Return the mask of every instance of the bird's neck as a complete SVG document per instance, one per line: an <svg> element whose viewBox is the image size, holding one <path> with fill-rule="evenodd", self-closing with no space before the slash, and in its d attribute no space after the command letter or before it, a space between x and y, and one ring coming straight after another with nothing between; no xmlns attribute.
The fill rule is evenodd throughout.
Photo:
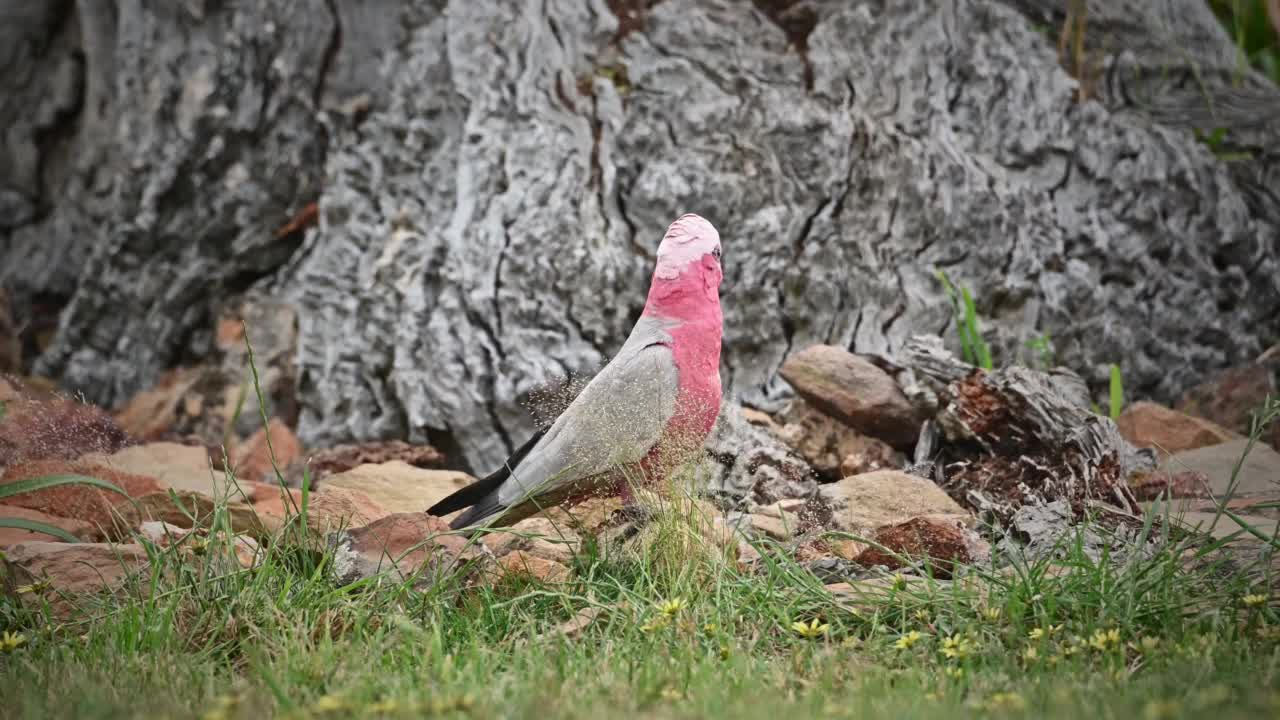
<svg viewBox="0 0 1280 720"><path fill-rule="evenodd" d="M685 328L712 332L718 350L722 321L722 315L717 286L701 273L692 272L673 279L655 277L651 285L643 315L675 321Z"/></svg>

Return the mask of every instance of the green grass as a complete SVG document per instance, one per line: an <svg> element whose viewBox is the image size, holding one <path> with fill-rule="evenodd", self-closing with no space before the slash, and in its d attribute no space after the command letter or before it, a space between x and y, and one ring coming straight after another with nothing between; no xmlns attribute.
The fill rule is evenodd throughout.
<svg viewBox="0 0 1280 720"><path fill-rule="evenodd" d="M1280 85L1280 39L1268 16L1265 5L1267 0L1209 0L1209 4L1231 36L1237 48L1240 71L1251 66Z"/></svg>
<svg viewBox="0 0 1280 720"><path fill-rule="evenodd" d="M937 269L936 274L952 305L957 332L961 341L962 357L965 362L990 371L994 367L991 351L983 336L974 301L968 288L957 289L943 270Z"/></svg>
<svg viewBox="0 0 1280 720"><path fill-rule="evenodd" d="M1163 537L1154 523L1146 529L1161 549L1145 559L1091 561L1076 544L1064 544L1060 559L1020 562L1001 570L976 569L957 581L887 581L876 596L854 604L831 595L812 575L764 543L762 568L749 574L680 536L681 516L659 511L652 539L630 553L589 545L575 561L575 579L554 586L516 577L479 585L460 572L421 592L385 577L337 588L328 577L330 555L296 537L271 543L259 568L229 571L217 562L229 535L217 517L209 545L197 553L153 547L154 569L122 599L86 601L82 620L62 621L31 595L0 600L0 631L22 634L25 644L0 657L0 689L7 717L337 717L350 716L596 717L603 716L772 718L781 714L833 717L942 717L948 714L1075 717L1105 707L1107 716L1192 717L1209 711L1231 717L1266 716L1280 709L1280 616L1251 595L1269 596L1267 576L1231 565L1221 543ZM599 613L576 637L566 637L558 629L583 612ZM816 637L792 627L818 619Z"/></svg>

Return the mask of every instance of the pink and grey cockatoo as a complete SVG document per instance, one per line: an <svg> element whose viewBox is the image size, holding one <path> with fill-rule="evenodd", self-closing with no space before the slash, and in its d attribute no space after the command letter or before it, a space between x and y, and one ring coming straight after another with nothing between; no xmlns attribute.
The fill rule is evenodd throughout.
<svg viewBox="0 0 1280 720"><path fill-rule="evenodd" d="M719 413L721 397L719 367L722 333L719 287L723 277L719 234L712 224L698 215L685 214L672 223L663 237L644 311L623 347L550 426L535 433L499 470L443 499L426 512L439 517L468 508L449 524L454 529L508 526L547 507L616 492L630 498L630 481L654 482L700 450Z"/></svg>

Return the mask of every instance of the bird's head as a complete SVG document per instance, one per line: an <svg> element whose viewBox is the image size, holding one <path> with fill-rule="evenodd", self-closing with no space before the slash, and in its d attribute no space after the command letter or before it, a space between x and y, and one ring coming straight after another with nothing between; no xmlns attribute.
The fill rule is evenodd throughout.
<svg viewBox="0 0 1280 720"><path fill-rule="evenodd" d="M719 288L723 278L720 237L714 226L705 219L695 214L684 214L669 226L658 249L656 266L644 314L676 318L686 321L706 320L720 326Z"/></svg>
<svg viewBox="0 0 1280 720"><path fill-rule="evenodd" d="M715 227L705 219L695 214L684 214L670 225L659 246L654 281L687 282L697 280L713 289L717 288L723 278L721 263L721 246L719 234Z"/></svg>

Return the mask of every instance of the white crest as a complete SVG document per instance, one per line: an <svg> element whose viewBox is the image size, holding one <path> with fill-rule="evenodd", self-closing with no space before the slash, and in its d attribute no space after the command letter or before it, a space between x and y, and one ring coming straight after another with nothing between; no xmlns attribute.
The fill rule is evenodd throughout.
<svg viewBox="0 0 1280 720"><path fill-rule="evenodd" d="M668 280L674 280L692 263L699 261L704 255L713 253L720 248L720 240L718 232L710 222L695 214L685 214L671 224L661 242L657 255L656 277Z"/></svg>

